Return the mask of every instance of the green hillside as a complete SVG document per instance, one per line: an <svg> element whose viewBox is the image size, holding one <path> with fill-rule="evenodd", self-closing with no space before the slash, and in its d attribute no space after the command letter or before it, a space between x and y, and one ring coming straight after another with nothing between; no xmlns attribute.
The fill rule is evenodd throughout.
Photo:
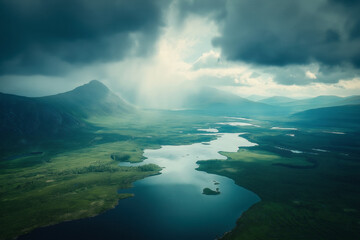
<svg viewBox="0 0 360 240"><path fill-rule="evenodd" d="M44 141L47 139L61 138L73 135L94 128L92 124L89 123L88 119L97 117L112 116L120 117L135 111L135 108L113 93L103 84L98 81L94 80L86 84L68 92L50 96L36 98L26 97L0 93L0 133L2 137L0 139L0 148L8 150L16 145L32 145L37 141Z"/></svg>
<svg viewBox="0 0 360 240"><path fill-rule="evenodd" d="M294 114L291 118L303 124L314 126L320 126L343 127L359 127L360 117L360 104L355 105L349 105L330 107L323 108L313 109L308 110Z"/></svg>

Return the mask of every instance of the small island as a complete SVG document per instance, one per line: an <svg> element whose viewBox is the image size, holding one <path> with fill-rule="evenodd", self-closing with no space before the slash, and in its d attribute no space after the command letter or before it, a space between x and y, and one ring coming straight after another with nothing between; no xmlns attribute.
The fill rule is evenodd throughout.
<svg viewBox="0 0 360 240"><path fill-rule="evenodd" d="M215 191L209 188L204 188L203 190L203 194L208 195L219 195L220 193L219 188L215 188L217 189Z"/></svg>
<svg viewBox="0 0 360 240"><path fill-rule="evenodd" d="M220 183L214 180L213 181L214 185L220 185Z"/></svg>

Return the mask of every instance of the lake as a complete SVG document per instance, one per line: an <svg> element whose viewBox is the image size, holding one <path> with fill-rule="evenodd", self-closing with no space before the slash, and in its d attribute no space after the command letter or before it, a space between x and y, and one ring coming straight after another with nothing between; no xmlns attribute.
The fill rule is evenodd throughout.
<svg viewBox="0 0 360 240"><path fill-rule="evenodd" d="M251 147L257 145L248 141L237 133L219 133L217 139L206 143L196 143L191 145L163 146L159 149L148 149L144 151L144 155L147 159L138 164L120 163L125 166L153 163L163 167L162 173L136 182L133 188L118 191L134 193L136 197L120 200L117 207L92 218L76 220L38 229L19 239L198 239L214 239L221 236L232 229L241 214L260 199L256 194L237 185L229 178L198 171L196 162L200 160L222 159L226 162L226 158L217 152L221 151L236 152L239 147ZM203 195L203 188L217 189L221 193L217 195Z"/></svg>

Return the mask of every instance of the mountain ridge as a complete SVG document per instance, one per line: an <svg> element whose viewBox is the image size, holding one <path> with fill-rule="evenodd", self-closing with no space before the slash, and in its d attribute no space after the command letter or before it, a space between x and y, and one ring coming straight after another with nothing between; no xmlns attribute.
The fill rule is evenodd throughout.
<svg viewBox="0 0 360 240"><path fill-rule="evenodd" d="M91 117L96 116L106 116L113 115L120 116L132 112L135 108L124 100L112 92L102 83L96 80L93 80L88 83L78 87L70 91L53 95L42 97L27 97L14 95L10 94L0 93L0 134L4 136L10 136L6 139L2 138L1 141L10 141L10 138L15 141L22 139L31 139L45 137L51 137L69 134L75 131L92 127L86 120Z"/></svg>
<svg viewBox="0 0 360 240"><path fill-rule="evenodd" d="M274 115L286 114L289 113L285 109L281 107L277 107L264 103L257 102L246 99L234 94L217 89L208 87L209 88L203 88L189 96L184 104L185 108L208 113L227 115L229 114L247 117L252 117L257 116L257 117L269 115L269 114Z"/></svg>
<svg viewBox="0 0 360 240"><path fill-rule="evenodd" d="M271 97L266 98L256 101L259 102L269 104L279 104L286 103L294 101L295 101L297 100L292 98L280 96L273 96Z"/></svg>
<svg viewBox="0 0 360 240"><path fill-rule="evenodd" d="M93 80L70 91L54 95L37 98L39 100L44 102L48 102L51 104L55 104L63 108L72 109L72 113L81 117L87 118L93 115L110 115L114 113L125 113L133 111L134 107L123 99L114 93L102 83L97 80Z"/></svg>
<svg viewBox="0 0 360 240"><path fill-rule="evenodd" d="M288 108L290 112L294 113L299 112L305 111L310 109L314 109L327 107L347 105L360 104L360 96L358 95L346 97L341 97L333 95L320 95L320 96L298 100L294 99L293 101L287 101L281 97L277 96L265 99L258 101L261 102L266 103L274 106L278 106Z"/></svg>
<svg viewBox="0 0 360 240"><path fill-rule="evenodd" d="M350 105L335 106L320 108L311 109L293 114L290 118L301 124L307 125L327 127L353 127L358 128L360 120L360 104L354 104Z"/></svg>

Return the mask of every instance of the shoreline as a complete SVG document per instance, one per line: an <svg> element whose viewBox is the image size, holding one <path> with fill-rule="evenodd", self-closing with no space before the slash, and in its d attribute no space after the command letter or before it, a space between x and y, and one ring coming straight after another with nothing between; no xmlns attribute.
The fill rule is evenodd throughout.
<svg viewBox="0 0 360 240"><path fill-rule="evenodd" d="M161 172L159 172L147 176L143 178L135 180L131 185L130 187L122 188L121 188L117 190L117 194L122 195L123 195L123 197L119 196L119 197L116 202L116 203L109 207L104 210L102 210L97 213L91 214L91 215L78 218L71 219L67 219L59 222L51 223L50 223L46 225L35 227L31 229L28 230L26 229L27 232L21 234L14 237L13 239L18 239L28 234L31 234L31 232L37 229L45 228L48 227L67 222L90 218L93 218L113 209L114 209L119 205L119 201L129 198L131 198L135 196L135 194L133 193L118 193L119 190L124 190L133 188L133 183L140 180L144 179L148 177L156 176L161 174Z"/></svg>

